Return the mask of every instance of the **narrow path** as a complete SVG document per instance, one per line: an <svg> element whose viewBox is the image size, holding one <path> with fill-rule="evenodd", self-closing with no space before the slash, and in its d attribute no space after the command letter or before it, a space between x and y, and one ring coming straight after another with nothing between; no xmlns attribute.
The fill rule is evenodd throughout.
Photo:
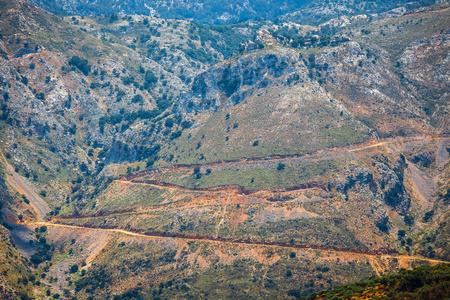
<svg viewBox="0 0 450 300"><path fill-rule="evenodd" d="M148 185L152 186L156 188L165 188L179 191L196 192L224 192L230 194L240 194L249 195L265 190L249 190L239 185L231 184L233 185L221 185L208 188L192 188L164 182L162 182L155 180L143 180L133 179L129 180L125 178L119 179L120 182L131 184L141 184ZM270 192L275 193L287 192L292 191L315 188L319 188L325 190L327 189L326 186L321 184L317 182L309 182L281 189L271 189Z"/></svg>
<svg viewBox="0 0 450 300"><path fill-rule="evenodd" d="M228 201L229 203L228 198L223 208L222 216L221 216L220 220L217 225L216 228L215 238L217 238L219 235L220 228L222 225L224 221L226 215L228 203Z"/></svg>
<svg viewBox="0 0 450 300"><path fill-rule="evenodd" d="M7 161L3 154L0 151L2 161L6 168L6 176L7 182L22 194L24 194L30 202L30 204L36 212L38 220L43 220L47 214L47 213L51 211L47 204L36 192L34 187L32 183L31 183L16 172L13 167Z"/></svg>
<svg viewBox="0 0 450 300"><path fill-rule="evenodd" d="M349 154L360 151L395 143L398 140L392 139L387 139L372 145L374 139L360 144L338 148L334 148L318 151L313 153L301 154L274 155L263 157L245 158L233 160L226 160L211 162L200 164L176 164L171 166L167 166L154 169L126 175L119 179L124 182L133 183L140 183L152 185L156 187L164 187L179 190L195 190L202 191L211 190L215 188L197 188L193 189L168 183L159 182L156 180L140 180L140 178L149 175L153 175L170 171L189 170L193 169L196 167L217 167L222 168L227 165L231 165L239 163L250 163L265 162L295 159L302 159L314 161L324 159L335 159L338 157L348 157ZM405 141L411 142L429 139L444 141L450 139L447 137L433 137L417 137L405 139ZM220 190L230 187L239 191L243 189L244 192L251 193L254 191L246 191L243 187L235 185L228 186L218 186L217 189ZM353 146L357 148L349 148Z"/></svg>
<svg viewBox="0 0 450 300"><path fill-rule="evenodd" d="M205 241L213 243L218 243L242 245L242 244L249 245L286 248L295 249L303 249L328 251L351 254L355 254L372 257L376 256L380 256L384 258L397 259L417 260L426 261L433 263L450 263L450 262L415 256L411 256L397 253L391 254L396 250L392 250L387 249L375 251L370 250L366 251L354 249L344 249L337 247L326 247L310 245L297 245L269 242L263 242L246 240L218 238L202 236L195 236L176 234L170 234L161 232L145 233L140 233L114 228L95 228L78 226L61 224L57 224L49 222L35 222L31 224L41 226L43 225L75 229L94 230L119 233L135 237L148 238L163 238L193 241Z"/></svg>
<svg viewBox="0 0 450 300"><path fill-rule="evenodd" d="M363 147L351 149L347 151L350 152L355 152L367 149L374 148L380 146L386 145L387 143L391 143L389 142L381 142L376 144Z"/></svg>

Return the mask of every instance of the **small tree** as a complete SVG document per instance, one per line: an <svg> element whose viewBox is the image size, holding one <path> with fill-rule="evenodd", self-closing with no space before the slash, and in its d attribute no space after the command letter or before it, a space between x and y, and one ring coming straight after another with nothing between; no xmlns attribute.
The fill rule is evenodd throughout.
<svg viewBox="0 0 450 300"><path fill-rule="evenodd" d="M143 99L142 95L138 94L136 95L132 98L132 102L135 103L139 103L143 101Z"/></svg>
<svg viewBox="0 0 450 300"><path fill-rule="evenodd" d="M167 118L165 121L165 126L169 128L173 127L174 123L174 120L171 118Z"/></svg>
<svg viewBox="0 0 450 300"><path fill-rule="evenodd" d="M73 265L72 267L71 265L70 272L71 273L76 273L77 272L79 268L78 265Z"/></svg>

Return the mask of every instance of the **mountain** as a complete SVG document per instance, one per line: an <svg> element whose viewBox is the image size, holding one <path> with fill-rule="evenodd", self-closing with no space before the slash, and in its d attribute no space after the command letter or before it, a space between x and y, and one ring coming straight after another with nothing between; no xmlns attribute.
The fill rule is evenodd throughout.
<svg viewBox="0 0 450 300"><path fill-rule="evenodd" d="M272 2L245 4L254 11L245 22L212 26L228 8L209 14L215 8L204 1L192 20L174 9L194 2L174 2L169 11L150 16L124 1L120 5L60 2L52 6L53 12L76 13L81 15L54 15L27 2L0 0L0 198L2 205L0 250L4 263L0 270L0 292L3 297L84 299L263 298L298 298L378 275L443 263L449 261L448 230L450 189L449 86L449 3L386 3L381 7L374 2L285 2L280 11L266 9ZM386 286L381 279L362 284L371 290L396 291L403 272L392 276L392 286ZM325 19L313 19L310 14L320 6ZM234 18L223 23L230 23L244 18L232 10ZM405 5L408 10L385 11ZM329 297L322 292L311 297Z"/></svg>
<svg viewBox="0 0 450 300"><path fill-rule="evenodd" d="M105 15L120 14L131 15L135 14L174 19L190 19L208 24L227 24L251 20L257 20L264 19L268 20L285 19L300 22L313 22L318 24L335 17L344 14L352 15L382 13L394 9L409 10L428 5L434 4L435 1L423 0L413 2L403 1L385 1L381 3L376 1L327 1L309 0L295 1L291 0L283 1L278 0L262 1L241 1L229 0L222 2L207 0L196 0L184 1L180 0L170 1L138 0L117 1L67 0L50 1L46 0L31 0L34 4L54 13L77 15Z"/></svg>

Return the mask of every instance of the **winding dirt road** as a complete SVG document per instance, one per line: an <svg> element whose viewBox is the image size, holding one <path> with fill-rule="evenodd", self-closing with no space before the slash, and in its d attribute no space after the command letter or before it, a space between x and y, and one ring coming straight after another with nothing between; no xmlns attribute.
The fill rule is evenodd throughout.
<svg viewBox="0 0 450 300"><path fill-rule="evenodd" d="M235 239L229 239L201 236L195 236L176 234L169 234L160 232L148 233L141 233L129 231L121 229L111 228L95 228L61 224L57 224L49 222L34 222L33 225L38 226L50 226L74 229L92 230L118 233L136 237L147 238L152 238L159 237L157 238L178 239L192 241L204 241L213 243L236 244L240 244L260 246L285 248L296 249L303 249L327 251L350 254L355 254L372 257L377 256L381 256L382 258L397 259L403 259L417 261L427 261L434 264L441 263L450 263L450 262L443 261L421 257L395 253L389 253L391 250L366 251L354 249L344 249L336 247L325 247L310 245L297 245L269 242L252 241Z"/></svg>

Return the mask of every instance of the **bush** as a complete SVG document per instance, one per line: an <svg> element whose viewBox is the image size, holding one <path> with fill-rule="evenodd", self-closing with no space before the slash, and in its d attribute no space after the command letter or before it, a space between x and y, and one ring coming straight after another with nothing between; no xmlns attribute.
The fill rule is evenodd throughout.
<svg viewBox="0 0 450 300"><path fill-rule="evenodd" d="M138 94L134 96L131 101L134 103L139 103L143 101L143 99L142 95Z"/></svg>
<svg viewBox="0 0 450 300"><path fill-rule="evenodd" d="M69 65L75 66L78 69L86 76L88 75L91 69L91 67L88 63L88 61L77 56L73 56L69 62Z"/></svg>
<svg viewBox="0 0 450 300"><path fill-rule="evenodd" d="M28 78L24 76L22 76L21 81L24 85L28 85Z"/></svg>
<svg viewBox="0 0 450 300"><path fill-rule="evenodd" d="M79 268L78 265L73 265L72 267L71 265L70 272L71 273L76 273L77 272Z"/></svg>
<svg viewBox="0 0 450 300"><path fill-rule="evenodd" d="M425 213L424 217L423 218L423 222L427 222L432 218L434 214L434 210L432 210L430 211Z"/></svg>
<svg viewBox="0 0 450 300"><path fill-rule="evenodd" d="M170 138L171 140L181 137L182 133L181 131L176 131L172 133Z"/></svg>
<svg viewBox="0 0 450 300"><path fill-rule="evenodd" d="M149 70L148 69L145 73L145 77L144 78L145 82L147 82L149 84L153 84L157 82L158 80L158 79L154 74L154 73Z"/></svg>
<svg viewBox="0 0 450 300"><path fill-rule="evenodd" d="M277 167L277 171L278 169L280 171L285 169L285 164L280 162Z"/></svg>
<svg viewBox="0 0 450 300"><path fill-rule="evenodd" d="M414 223L414 218L411 216L407 215L404 217L404 221L407 226L412 226Z"/></svg>
<svg viewBox="0 0 450 300"><path fill-rule="evenodd" d="M192 123L188 121L183 121L181 124L182 128L185 129L190 128L192 125Z"/></svg>
<svg viewBox="0 0 450 300"><path fill-rule="evenodd" d="M389 222L388 217L384 217L383 219L376 223L376 225L380 231L385 232L383 233L388 233L389 229Z"/></svg>
<svg viewBox="0 0 450 300"><path fill-rule="evenodd" d="M169 128L173 127L174 121L172 118L169 118L165 120L165 126Z"/></svg>
<svg viewBox="0 0 450 300"><path fill-rule="evenodd" d="M134 82L134 78L130 76L125 76L121 78L124 85L129 85L133 83Z"/></svg>

